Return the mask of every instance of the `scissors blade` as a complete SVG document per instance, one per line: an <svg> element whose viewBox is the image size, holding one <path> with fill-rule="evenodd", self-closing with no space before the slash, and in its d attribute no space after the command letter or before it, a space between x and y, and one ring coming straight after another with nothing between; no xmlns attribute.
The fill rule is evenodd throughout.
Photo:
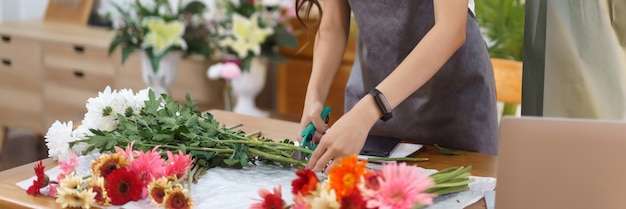
<svg viewBox="0 0 626 209"><path fill-rule="evenodd" d="M306 155L307 154L304 154L300 151L297 150L293 152L291 156L292 159L301 160L307 160ZM301 146L300 143L296 141L295 143L294 141L294 145L297 146Z"/></svg>

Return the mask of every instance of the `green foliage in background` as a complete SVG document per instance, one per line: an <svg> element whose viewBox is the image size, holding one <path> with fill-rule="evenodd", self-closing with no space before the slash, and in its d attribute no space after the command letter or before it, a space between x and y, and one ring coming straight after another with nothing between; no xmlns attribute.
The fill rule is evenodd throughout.
<svg viewBox="0 0 626 209"><path fill-rule="evenodd" d="M521 61L522 57L523 49L525 1L521 0L477 0L475 6L476 14L476 18L481 27L487 30L484 35L490 40L494 42L489 45L489 53L492 58L498 58L511 59Z"/></svg>

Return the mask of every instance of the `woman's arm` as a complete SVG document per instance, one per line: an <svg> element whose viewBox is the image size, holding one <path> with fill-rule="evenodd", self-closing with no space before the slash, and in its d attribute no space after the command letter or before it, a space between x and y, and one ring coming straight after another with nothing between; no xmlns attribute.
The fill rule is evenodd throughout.
<svg viewBox="0 0 626 209"><path fill-rule="evenodd" d="M418 89L436 73L447 61L465 42L468 4L468 0L434 0L435 25L391 74L380 83L376 88L384 94L392 108L394 108ZM322 139L309 161L309 168L321 171L332 159L358 153L363 146L369 130L382 115L372 96L368 94L359 101L352 109L339 119Z"/></svg>
<svg viewBox="0 0 626 209"><path fill-rule="evenodd" d="M312 121L318 131L324 132L327 128L320 117L323 104L327 96L334 77L342 61L346 46L350 25L350 9L347 0L333 0L324 2L322 10L324 11L321 21L319 29L316 35L314 50L312 72L308 83L304 109L301 121L301 127L299 133Z"/></svg>
<svg viewBox="0 0 626 209"><path fill-rule="evenodd" d="M433 27L420 42L394 71L376 87L379 90L385 95L392 108L394 108L428 81L465 42L468 4L468 0L434 0L435 25ZM377 109L376 103L368 102L358 108Z"/></svg>

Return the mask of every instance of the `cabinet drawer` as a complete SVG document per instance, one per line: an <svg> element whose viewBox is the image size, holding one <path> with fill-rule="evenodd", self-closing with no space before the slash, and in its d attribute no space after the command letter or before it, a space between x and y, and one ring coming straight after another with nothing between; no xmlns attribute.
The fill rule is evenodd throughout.
<svg viewBox="0 0 626 209"><path fill-rule="evenodd" d="M22 38L13 36L5 35L0 34L0 68L12 68L18 70L28 71L39 66L41 62L41 48L40 44L32 40Z"/></svg>
<svg viewBox="0 0 626 209"><path fill-rule="evenodd" d="M42 101L41 92L37 93L16 89L6 88L0 87L0 110L0 124L4 125L9 124L13 127L25 129L42 133L45 131L42 127L41 118L43 102Z"/></svg>
<svg viewBox="0 0 626 209"><path fill-rule="evenodd" d="M63 121L69 121L80 122L86 112L85 104L89 98L98 96L98 92L103 90L108 85L112 85L114 78L111 76L105 76L85 71L79 71L71 69L55 68L47 68L45 77L46 81L44 91L44 100L45 106L44 125L49 125L56 120Z"/></svg>
<svg viewBox="0 0 626 209"><path fill-rule="evenodd" d="M115 76L115 60L112 56L108 56L106 49L78 45L46 43L43 48L44 67L70 69L83 71L90 74L108 76Z"/></svg>

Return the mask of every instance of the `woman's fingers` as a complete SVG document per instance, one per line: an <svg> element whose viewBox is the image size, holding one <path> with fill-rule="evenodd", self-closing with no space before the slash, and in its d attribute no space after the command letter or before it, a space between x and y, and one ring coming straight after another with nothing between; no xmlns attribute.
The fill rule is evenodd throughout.
<svg viewBox="0 0 626 209"><path fill-rule="evenodd" d="M317 148L314 151L309 159L308 163L307 168L312 169L313 169L318 161L325 152L326 150L326 146L323 144L319 144Z"/></svg>

